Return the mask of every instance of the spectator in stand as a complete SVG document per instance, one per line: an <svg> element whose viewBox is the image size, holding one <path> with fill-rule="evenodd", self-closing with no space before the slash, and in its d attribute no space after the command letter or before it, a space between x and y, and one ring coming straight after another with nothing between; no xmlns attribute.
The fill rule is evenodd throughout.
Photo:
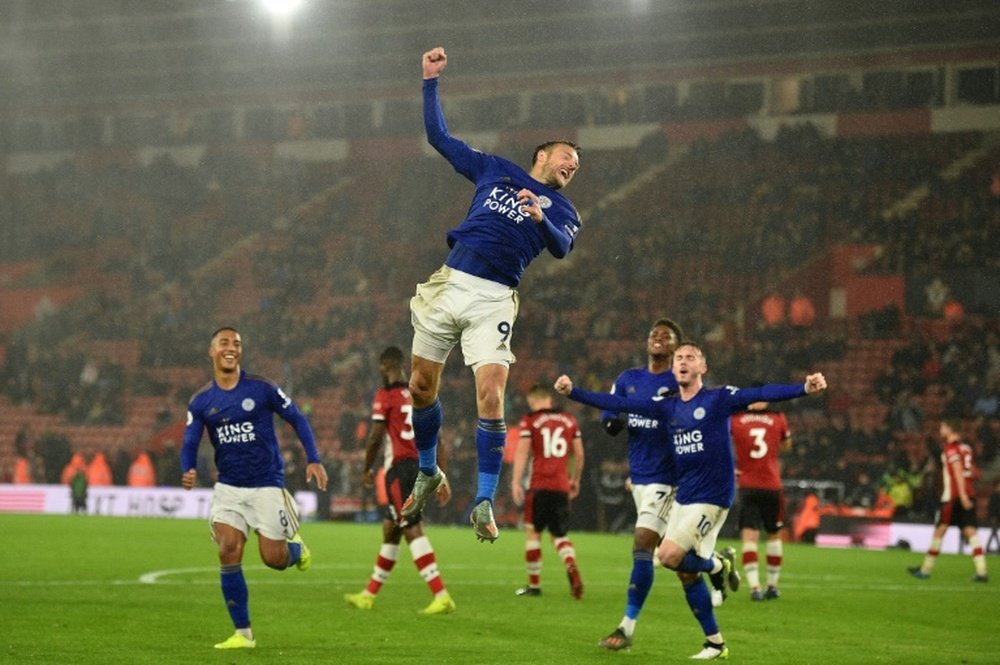
<svg viewBox="0 0 1000 665"><path fill-rule="evenodd" d="M923 429L924 414L915 397L909 390L903 389L897 396L889 415L889 423L892 428L911 433L919 432Z"/></svg>
<svg viewBox="0 0 1000 665"><path fill-rule="evenodd" d="M898 465L894 468L889 470L883 475L882 482L883 488L893 507L893 520L910 520L913 510L915 492L922 482L922 475L909 473L907 468L903 465Z"/></svg>
<svg viewBox="0 0 1000 665"><path fill-rule="evenodd" d="M776 292L772 292L765 297L761 303L761 316L763 324L766 328L776 328L784 325L786 317L786 302L784 297Z"/></svg>
<svg viewBox="0 0 1000 665"><path fill-rule="evenodd" d="M950 289L940 277L936 276L926 285L925 289L927 313L934 316L942 316L944 307L951 295Z"/></svg>
<svg viewBox="0 0 1000 665"><path fill-rule="evenodd" d="M965 308L961 301L955 298L949 298L942 308L942 317L947 321L951 323L960 323L965 317Z"/></svg>
<svg viewBox="0 0 1000 665"><path fill-rule="evenodd" d="M127 479L128 486L135 487L156 487L156 475L154 466L149 454L143 450L138 450L129 468Z"/></svg>
<svg viewBox="0 0 1000 665"><path fill-rule="evenodd" d="M96 451L87 467L88 484L92 487L113 485L112 472L103 451Z"/></svg>
<svg viewBox="0 0 1000 665"><path fill-rule="evenodd" d="M61 475L61 480L63 484L69 484L77 470L82 470L86 474L87 466L84 456L81 452L74 452L69 461L63 468Z"/></svg>
<svg viewBox="0 0 1000 665"><path fill-rule="evenodd" d="M128 484L128 476L132 461L132 457L128 451L124 446L120 446L114 453L112 464L112 474L113 484L123 486Z"/></svg>
<svg viewBox="0 0 1000 665"><path fill-rule="evenodd" d="M179 453L175 441L170 439L163 443L163 447L155 462L154 467L159 486L179 486L175 473L180 463Z"/></svg>
<svg viewBox="0 0 1000 665"><path fill-rule="evenodd" d="M847 507L866 510L874 509L878 502L879 492L879 487L872 479L869 473L865 470L861 470L856 473L853 484L851 483L850 489L845 498L845 503Z"/></svg>
<svg viewBox="0 0 1000 665"><path fill-rule="evenodd" d="M32 482L31 467L30 461L26 454L16 454L12 478L12 484L28 484Z"/></svg>
<svg viewBox="0 0 1000 665"><path fill-rule="evenodd" d="M788 322L793 328L804 329L812 328L815 323L817 314L812 299L802 292L797 289L788 306Z"/></svg>
<svg viewBox="0 0 1000 665"><path fill-rule="evenodd" d="M996 417L1000 411L1000 393L997 389L997 380L996 375L989 375L983 384L976 378L975 383L981 385L977 390L971 401L972 405L973 415L989 418Z"/></svg>
<svg viewBox="0 0 1000 665"><path fill-rule="evenodd" d="M972 582L988 582L987 566L983 548L977 533L975 507L975 482L977 473L971 447L962 441L960 435L961 422L953 419L946 419L941 422L939 431L944 443L941 455L941 478L942 484L941 503L930 545L921 565L907 569L915 578L926 579L930 577L940 551L943 538L948 528L953 525L959 528L962 536L971 546L975 572Z"/></svg>

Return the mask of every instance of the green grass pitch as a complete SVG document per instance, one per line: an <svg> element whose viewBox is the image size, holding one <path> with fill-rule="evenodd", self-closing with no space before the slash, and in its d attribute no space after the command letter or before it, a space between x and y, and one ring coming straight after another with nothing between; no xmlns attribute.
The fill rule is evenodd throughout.
<svg viewBox="0 0 1000 665"><path fill-rule="evenodd" d="M623 611L631 560L631 535L572 533L586 589L582 601L572 600L561 564L547 542L543 551L543 597L519 598L512 592L525 582L522 533L507 528L495 545L477 543L470 529L428 525L444 580L458 605L456 614L430 617L416 614L432 598L405 551L371 612L351 609L342 600L343 593L360 591L369 576L382 533L378 524L306 523L302 532L314 555L310 571L272 571L262 567L253 541L244 560L257 648L247 652L217 651L211 646L233 632L220 595L214 547L204 521L0 514L3 539L0 573L0 663L131 663L352 663L557 664L682 662L699 650L703 638L672 573L659 568L630 652L607 653L596 642L615 627ZM780 600L753 604L743 589L716 612L731 652L730 661L747 664L864 663L1000 663L1000 579L984 585L969 582L973 570L969 556L942 555L932 580L911 579L904 567L919 563L919 554L895 551L831 550L804 545L787 545ZM997 557L989 556L995 574L999 576Z"/></svg>

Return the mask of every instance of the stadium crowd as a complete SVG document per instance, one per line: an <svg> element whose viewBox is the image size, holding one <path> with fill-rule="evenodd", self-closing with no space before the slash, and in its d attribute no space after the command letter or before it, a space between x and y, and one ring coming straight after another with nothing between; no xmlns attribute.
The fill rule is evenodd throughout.
<svg viewBox="0 0 1000 665"><path fill-rule="evenodd" d="M825 314L769 319L760 309L771 292L790 303L804 297L787 278L835 240L874 245L876 258L858 271L903 274L911 284L928 285L967 269L1000 270L997 248L984 240L1000 233L1000 198L989 190L990 173L980 167L948 179L940 171L983 138L973 133L887 138L826 138L808 124L782 130L772 142L747 129L697 143L674 158L663 142L647 141L639 151L585 149L575 201L585 221L574 261L529 273L521 288L532 296L517 325L507 411L516 422L527 387L569 371L586 388L603 390L623 367L643 364L645 327L661 314L673 317L708 350L710 384L792 380L816 362L838 365L865 342L882 342L891 353L876 357L853 388L832 386L827 396L787 407L796 444L784 461L786 478L844 482L844 504L872 509L889 496L898 514L927 521L937 503L931 479L938 448L934 427L942 416L960 417L980 465L994 470L1000 438L1000 330L991 301L967 281L946 286L946 293L909 293L905 311L894 305L851 319L832 319ZM68 424L123 425L137 396L156 397L161 405L154 421L131 441L100 451L112 462L113 482L127 482L127 463L148 452L158 485L179 484L175 449L154 436L180 419L187 399L208 375L168 370L203 365L205 312L215 312L254 339L252 364L281 382L309 414L331 475L330 496L368 496L359 484L377 350L389 343L408 346L406 302L413 284L436 266L448 220L459 216L466 195L440 164L421 156L352 164L309 164L218 149L191 169L161 157L144 166L123 162L88 167L63 165L31 175L5 175L6 218L42 220L8 226L0 259L33 267L22 277L6 277L3 288L90 283L95 291L59 306L39 308L32 322L4 333L0 383L5 401L58 417ZM446 369L441 394L450 411L441 437L456 498L438 519L462 521L473 497L460 494L476 474L471 374L460 365ZM577 511L586 528L613 528L616 509L627 509L610 488L624 451L601 433L593 415L567 405L578 416L593 457L579 501L595 509ZM0 481L14 480L15 458L29 459L31 481L57 479L75 452L94 457L54 429L42 432L26 425L10 441L0 441ZM136 364L91 350L110 340L137 347ZM926 185L926 201L909 212L885 214L905 193ZM610 206L610 198L651 171L671 186L641 185ZM497 501L497 521L515 521L517 511L503 491ZM511 140L496 150L517 160L531 149ZM423 211L416 201L445 201L452 209ZM211 465L205 460L202 483L211 482ZM288 465L302 467L292 447Z"/></svg>

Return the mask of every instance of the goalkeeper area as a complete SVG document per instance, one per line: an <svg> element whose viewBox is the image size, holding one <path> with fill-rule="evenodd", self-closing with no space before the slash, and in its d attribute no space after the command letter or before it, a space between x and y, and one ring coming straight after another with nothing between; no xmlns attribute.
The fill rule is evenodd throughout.
<svg viewBox="0 0 1000 665"><path fill-rule="evenodd" d="M571 533L586 591L581 601L571 598L564 568L548 542L543 543L542 597L514 596L526 581L523 533L507 528L492 547L478 543L468 529L427 525L442 576L458 606L454 615L422 616L417 613L431 598L404 545L397 565L370 612L346 606L342 594L360 591L368 580L381 539L381 525L335 522L305 523L301 532L314 557L308 572L267 570L260 562L255 542L248 543L244 563L257 648L246 652L219 652L212 646L234 632L219 590L218 564L206 521L195 520L0 514L4 542L0 580L0 662L96 664L129 663L314 663L573 664L627 662L681 662L700 650L703 639L673 573L661 568L639 621L631 653L605 653L596 645L621 619L631 566L632 534ZM941 555L931 580L917 580L905 568L920 563L921 553L824 548L786 543L780 600L752 603L745 587L715 611L733 660L744 665L823 663L997 663L1000 643L996 630L1000 607L1000 564L994 554L987 557L996 579L986 584L972 584L973 567L968 555Z"/></svg>

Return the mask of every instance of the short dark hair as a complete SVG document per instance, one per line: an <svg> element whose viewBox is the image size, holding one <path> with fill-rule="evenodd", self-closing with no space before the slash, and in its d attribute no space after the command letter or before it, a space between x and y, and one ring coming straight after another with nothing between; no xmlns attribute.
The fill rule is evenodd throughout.
<svg viewBox="0 0 1000 665"><path fill-rule="evenodd" d="M543 151L550 152L551 148L557 145L566 145L572 148L579 154L581 151L581 147L572 141L562 139L549 141L536 146L532 154L532 167L537 161L537 156L539 151Z"/></svg>
<svg viewBox="0 0 1000 665"><path fill-rule="evenodd" d="M949 427L953 432L957 434L961 434L963 425L962 419L954 417L949 416L941 419L941 423L942 423Z"/></svg>
<svg viewBox="0 0 1000 665"><path fill-rule="evenodd" d="M383 350L379 357L380 362L385 362L401 366L403 364L404 358L402 350L396 346L391 346Z"/></svg>
<svg viewBox="0 0 1000 665"><path fill-rule="evenodd" d="M657 327L662 326L670 328L674 332L677 342L680 343L684 338L684 334L680 325L670 318L662 317L655 321L651 327L651 330Z"/></svg>
<svg viewBox="0 0 1000 665"><path fill-rule="evenodd" d="M222 326L214 331L210 337L210 341L214 341L218 334L224 331L231 331L240 336L239 330L234 327L230 326Z"/></svg>

